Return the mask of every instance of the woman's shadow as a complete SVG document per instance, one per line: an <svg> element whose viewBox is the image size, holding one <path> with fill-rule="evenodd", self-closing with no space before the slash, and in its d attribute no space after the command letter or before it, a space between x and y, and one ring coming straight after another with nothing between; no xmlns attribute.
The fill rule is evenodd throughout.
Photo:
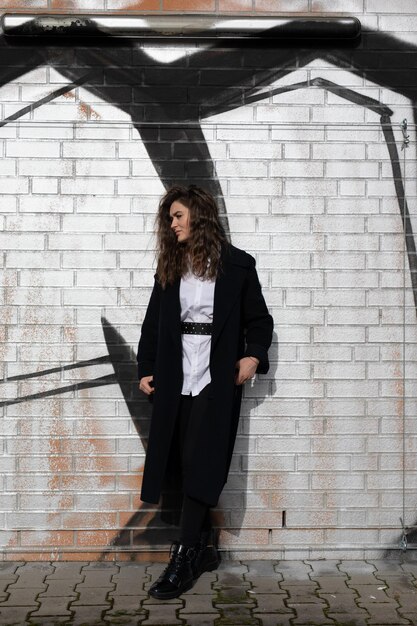
<svg viewBox="0 0 417 626"><path fill-rule="evenodd" d="M110 546L101 553L102 558L116 547L131 549L133 560L136 556L135 548L142 553L145 545L154 551L165 551L175 537L175 531L179 524L182 501L180 478L176 471L168 472L168 478L162 493L159 506L141 503L137 511L133 512L124 525L112 540ZM139 390L137 376L136 355L118 331L104 316L101 321L110 360L113 366L116 381L119 385L137 433L141 441L142 449L146 450L152 406ZM249 437L244 433L249 427L249 399L243 396L240 424L228 482L225 487L217 508L212 512L213 524L219 531L224 529L235 535L239 535L245 513L248 476L247 464L237 472L233 468L249 455ZM259 385L255 382L254 387L264 388L264 393L255 397L257 407L270 395L274 396L275 390L274 374L277 366L278 345L274 332L274 339L269 353L271 366L268 375L262 376L262 382L268 381L268 385ZM230 504L236 502L235 493L241 494L241 500L238 507L230 509ZM140 491L142 466L138 471L138 492ZM270 393L266 393L268 386Z"/></svg>

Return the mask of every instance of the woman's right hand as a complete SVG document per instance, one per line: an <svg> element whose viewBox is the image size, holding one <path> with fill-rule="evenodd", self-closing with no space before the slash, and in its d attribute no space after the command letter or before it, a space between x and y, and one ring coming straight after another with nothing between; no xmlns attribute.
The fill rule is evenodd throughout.
<svg viewBox="0 0 417 626"><path fill-rule="evenodd" d="M153 380L153 375L150 376L146 376L141 378L139 382L139 389L147 395L151 395L154 391Z"/></svg>

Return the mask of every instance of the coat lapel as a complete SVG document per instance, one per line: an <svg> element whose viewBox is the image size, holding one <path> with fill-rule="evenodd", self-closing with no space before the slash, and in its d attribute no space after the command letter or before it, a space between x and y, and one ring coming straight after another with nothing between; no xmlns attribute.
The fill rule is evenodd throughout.
<svg viewBox="0 0 417 626"><path fill-rule="evenodd" d="M235 301L241 291L243 281L247 271L243 271L241 264L234 263L233 259L223 253L222 258L222 269L219 273L216 280L214 298L213 321L212 347L214 347L220 335L224 325Z"/></svg>
<svg viewBox="0 0 417 626"><path fill-rule="evenodd" d="M180 324L181 318L180 300L179 297L180 279L178 278L173 284L168 286L164 292L164 308L166 312L166 320L169 325L169 329L175 342L181 345L181 328Z"/></svg>

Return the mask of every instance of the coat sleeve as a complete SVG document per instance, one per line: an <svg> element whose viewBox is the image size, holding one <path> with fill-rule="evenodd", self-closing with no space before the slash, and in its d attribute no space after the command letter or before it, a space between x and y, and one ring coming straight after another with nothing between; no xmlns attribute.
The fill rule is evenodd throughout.
<svg viewBox="0 0 417 626"><path fill-rule="evenodd" d="M161 287L155 275L155 281L143 323L142 324L141 334L138 345L137 356L138 377L139 381L143 376L149 376L153 375L157 349L160 308L160 295Z"/></svg>
<svg viewBox="0 0 417 626"><path fill-rule="evenodd" d="M252 356L259 359L259 363L257 369L257 373L266 374L269 368L268 350L272 341L273 323L273 318L269 313L263 296L255 265L255 259L252 258L244 291L243 298L243 320L246 333L246 348L244 356Z"/></svg>

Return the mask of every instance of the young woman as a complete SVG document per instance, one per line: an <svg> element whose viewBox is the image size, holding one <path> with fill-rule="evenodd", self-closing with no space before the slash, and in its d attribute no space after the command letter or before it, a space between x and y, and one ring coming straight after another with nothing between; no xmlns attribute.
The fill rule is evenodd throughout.
<svg viewBox="0 0 417 626"><path fill-rule="evenodd" d="M156 220L157 230L157 267L154 286L143 323L137 352L139 387L144 393L153 396L153 409L140 499L157 504L172 453L177 453L181 466L183 500L179 541L172 543L170 563L148 592L155 598L174 598L189 589L202 572L215 569L219 563L216 549L208 544L210 533L210 508L216 505L228 474L238 424L243 384L257 373L267 373L269 365L267 352L272 338L273 322L265 303L252 256L228 243L219 219L218 210L214 198L201 188L175 186L168 190L161 200Z"/></svg>

